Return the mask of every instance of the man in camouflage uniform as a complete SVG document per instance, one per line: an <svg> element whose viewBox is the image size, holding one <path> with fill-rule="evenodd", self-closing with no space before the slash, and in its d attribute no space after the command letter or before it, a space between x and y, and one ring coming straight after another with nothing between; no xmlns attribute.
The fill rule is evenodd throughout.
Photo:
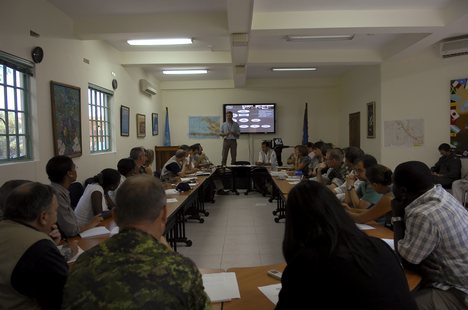
<svg viewBox="0 0 468 310"><path fill-rule="evenodd" d="M116 206L114 210L114 218L120 229L120 233L82 254L73 267L66 286L64 296L64 309L95 309L99 308L118 309L211 309L210 301L204 290L200 273L192 261L173 251L159 242L165 228L167 214L165 193L160 181L153 177L145 175L139 175L127 179L120 187L116 197Z"/></svg>

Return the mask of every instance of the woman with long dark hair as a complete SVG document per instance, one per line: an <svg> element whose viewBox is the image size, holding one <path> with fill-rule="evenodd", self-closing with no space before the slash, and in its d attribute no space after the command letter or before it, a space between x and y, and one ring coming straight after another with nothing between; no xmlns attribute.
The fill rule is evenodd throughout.
<svg viewBox="0 0 468 310"><path fill-rule="evenodd" d="M368 236L359 230L347 214L334 194L323 185L316 182L304 181L294 187L289 194L286 205L286 220L283 252L287 265L283 273L281 289L277 309L392 309L417 309L409 291L405 275L397 257L391 248L381 240Z"/></svg>

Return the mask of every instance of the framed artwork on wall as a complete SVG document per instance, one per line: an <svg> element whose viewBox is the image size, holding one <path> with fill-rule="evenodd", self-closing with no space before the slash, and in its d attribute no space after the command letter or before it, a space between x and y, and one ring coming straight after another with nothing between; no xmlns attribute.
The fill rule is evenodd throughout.
<svg viewBox="0 0 468 310"><path fill-rule="evenodd" d="M158 114L156 113L152 113L152 134L153 136L158 135Z"/></svg>
<svg viewBox="0 0 468 310"><path fill-rule="evenodd" d="M143 114L136 114L137 133L137 137L145 137L146 135L146 116Z"/></svg>
<svg viewBox="0 0 468 310"><path fill-rule="evenodd" d="M52 122L54 145L54 151L55 155L63 155L71 157L78 157L82 155L81 119L81 96L79 87L64 84L53 81L51 81L50 86L51 90L52 118Z"/></svg>
<svg viewBox="0 0 468 310"><path fill-rule="evenodd" d="M375 114L375 102L370 102L368 103L367 104L367 138L375 138L376 123Z"/></svg>
<svg viewBox="0 0 468 310"><path fill-rule="evenodd" d="M129 128L130 112L130 108L126 106L121 105L120 110L120 135L123 136L129 136Z"/></svg>

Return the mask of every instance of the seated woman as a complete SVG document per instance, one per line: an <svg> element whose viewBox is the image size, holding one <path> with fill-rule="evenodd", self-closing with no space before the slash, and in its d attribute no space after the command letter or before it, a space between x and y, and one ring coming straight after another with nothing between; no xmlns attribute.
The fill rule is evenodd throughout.
<svg viewBox="0 0 468 310"><path fill-rule="evenodd" d="M353 220L357 223L364 223L375 220L379 223L389 227L391 226L390 220L391 214L391 202L394 197L392 190L392 171L388 168L379 164L366 170L366 176L373 189L382 196L378 202L369 209L350 208L346 206L346 210Z"/></svg>
<svg viewBox="0 0 468 310"><path fill-rule="evenodd" d="M309 175L309 165L311 160L309 156L308 155L308 151L306 146L302 145L296 145L295 148L296 160L294 164L294 170L299 171L301 171L304 177L308 177Z"/></svg>
<svg viewBox="0 0 468 310"><path fill-rule="evenodd" d="M121 177L119 171L108 168L103 170L97 175L93 177L93 183L87 185L83 194L79 201L75 211L74 211L77 217L78 223L81 226L91 221L93 217L105 211L112 209L114 205L109 196L109 191L114 191L119 186Z"/></svg>
<svg viewBox="0 0 468 310"><path fill-rule="evenodd" d="M360 231L349 217L334 194L325 186L316 182L302 181L289 192L286 207L285 237L283 243L283 254L287 264L281 279L282 286L276 309L303 309L307 308L328 309L418 309L410 293L405 275L396 255L391 248L380 239L371 237Z"/></svg>

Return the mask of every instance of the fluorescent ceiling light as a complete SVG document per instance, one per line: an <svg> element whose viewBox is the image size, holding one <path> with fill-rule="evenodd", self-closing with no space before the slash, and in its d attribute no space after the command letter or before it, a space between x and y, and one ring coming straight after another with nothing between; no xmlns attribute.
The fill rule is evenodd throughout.
<svg viewBox="0 0 468 310"><path fill-rule="evenodd" d="M354 38L354 34L352 35L287 35L286 38L287 41L330 41L347 40L351 40Z"/></svg>
<svg viewBox="0 0 468 310"><path fill-rule="evenodd" d="M163 70L163 74L171 74L175 75L180 74L178 75L195 74L207 74L208 70L206 69L187 69L185 70Z"/></svg>
<svg viewBox="0 0 468 310"><path fill-rule="evenodd" d="M132 40L127 40L128 44L131 45L179 45L192 44L192 39L190 38L170 38L166 39L152 39Z"/></svg>
<svg viewBox="0 0 468 310"><path fill-rule="evenodd" d="M281 68L278 67L270 69L273 71L315 71L318 69L314 67L293 67L285 68L287 67Z"/></svg>

